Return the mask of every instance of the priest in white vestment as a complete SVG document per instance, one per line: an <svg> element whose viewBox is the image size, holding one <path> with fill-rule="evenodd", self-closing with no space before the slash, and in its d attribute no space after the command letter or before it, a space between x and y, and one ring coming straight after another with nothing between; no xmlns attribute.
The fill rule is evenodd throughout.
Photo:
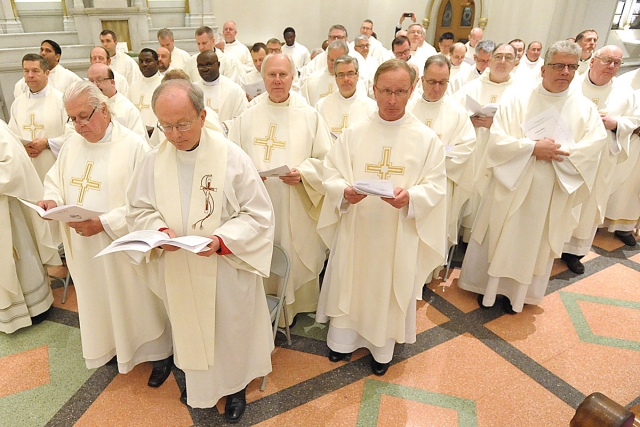
<svg viewBox="0 0 640 427"><path fill-rule="evenodd" d="M622 84L630 86L633 91L637 91L640 87L640 68L634 70L626 72L617 77L618 84Z"/></svg>
<svg viewBox="0 0 640 427"><path fill-rule="evenodd" d="M164 300L172 324L175 349L175 363L186 374L186 390L181 399L193 408L212 408L222 396L227 396L225 416L228 421L237 423L245 409L245 388L250 381L271 372L270 354L274 347L271 325L262 279L269 274L273 242L274 219L272 206L265 188L248 156L218 133L204 128L205 116L203 94L198 88L183 80L170 80L160 85L153 99L153 106L166 139L146 156L138 166L129 186L127 220L133 230L162 230L171 237L188 235L210 237L212 241L205 252L195 254L167 245L151 251L151 258L159 257L159 286L153 290Z"/></svg>
<svg viewBox="0 0 640 427"><path fill-rule="evenodd" d="M301 69L311 61L309 49L296 41L296 33L293 27L287 27L283 32L283 37L286 43L281 46L282 53L291 57L294 61L297 70Z"/></svg>
<svg viewBox="0 0 640 427"><path fill-rule="evenodd" d="M58 43L52 40L44 40L41 44L40 55L47 60L49 72L49 84L62 93L73 83L82 79L79 76L64 67L59 63L62 52L61 48ZM16 84L14 90L14 99L28 90L23 76Z"/></svg>
<svg viewBox="0 0 640 427"><path fill-rule="evenodd" d="M304 84L304 79L313 73L319 70L323 70L325 68L327 60L327 55L328 51L325 50L316 56L305 66L300 71L300 76ZM328 43L330 44L337 40L340 40L348 44L348 34L346 29L343 25L337 24L330 27L327 39ZM356 51L352 51L349 55L355 58L361 63L365 62L364 58ZM349 51L345 52L349 54Z"/></svg>
<svg viewBox="0 0 640 427"><path fill-rule="evenodd" d="M581 49L581 53L580 55L578 73L582 74L586 73L589 69L592 57L596 48L598 39L598 35L595 30L589 29L590 30L585 30L578 34L575 39L576 44L578 44Z"/></svg>
<svg viewBox="0 0 640 427"><path fill-rule="evenodd" d="M204 26L198 28L195 33L195 37L199 53L193 55L189 61L185 66L184 70L190 77L193 82L199 81L200 77L197 65L197 58L199 54L205 51L210 50L216 53L220 64L220 73L231 80L240 85L242 82L246 73L245 69L241 62L234 56L225 53L221 50L215 47L215 41L213 31L210 27Z"/></svg>
<svg viewBox="0 0 640 427"><path fill-rule="evenodd" d="M431 56L437 54L436 50L432 45L425 41L425 32L424 27L420 24L411 24L407 30L407 36L411 44L411 55L415 64L416 64L421 72L423 71L426 60Z"/></svg>
<svg viewBox="0 0 640 427"><path fill-rule="evenodd" d="M91 50L90 55L90 64L92 65L98 63L104 64L110 67L111 61L110 56L108 52L105 48L101 46L97 46ZM126 96L129 88L129 84L124 76L112 69L114 77L115 85L117 90L121 95Z"/></svg>
<svg viewBox="0 0 640 427"><path fill-rule="evenodd" d="M619 188L613 185L618 163L625 161L629 156L631 145L639 142L633 133L640 124L636 103L632 92L627 87L618 85L614 77L622 62L623 53L621 49L613 44L597 50L592 57L589 71L575 78L571 86L594 103L602 118L602 122L607 132L607 143L602 150L593 189L588 200L584 201L581 206L578 226L573 231L570 240L565 243L561 257L571 271L577 274L584 274L584 267L580 259L589 253L597 229L604 221L610 194ZM635 238L630 236L629 242L635 243ZM621 240L625 238L620 234Z"/></svg>
<svg viewBox="0 0 640 427"><path fill-rule="evenodd" d="M468 242L471 228L490 178L489 174L484 165L484 157L487 143L493 121L493 113L473 111L470 107L468 97L484 108L491 106L497 107L505 93L512 85L513 81L511 74L515 62L516 52L512 45L502 44L497 46L491 55L488 66L480 77L464 85L453 95L454 99L467 109L476 133L476 143L471 162L473 166L474 182L473 186L474 190L472 194L462 222L463 230L463 241ZM486 40L480 43L490 42Z"/></svg>
<svg viewBox="0 0 640 427"><path fill-rule="evenodd" d="M244 67L245 72L250 72L253 67L253 62L248 47L237 39L237 27L235 22L231 21L228 21L223 24L224 53L236 57Z"/></svg>
<svg viewBox="0 0 640 427"><path fill-rule="evenodd" d="M448 246L457 244L460 214L463 207L472 194L474 181L472 159L476 144L476 134L467 110L445 94L449 76L449 62L442 54L429 57L426 62L422 79L423 95L418 98L412 97L406 109L434 131L445 146L446 156L445 163L447 175L446 209L447 213L447 232Z"/></svg>
<svg viewBox="0 0 640 427"><path fill-rule="evenodd" d="M328 126L334 139L338 137L344 129L357 122L367 117L375 111L377 107L374 101L368 97L364 90L358 86L359 76L359 69L357 60L347 55L344 55L335 60L333 65L334 69L334 75L338 90L332 94L319 100L315 107Z"/></svg>
<svg viewBox="0 0 640 427"><path fill-rule="evenodd" d="M483 40L483 32L482 28L476 27L469 32L468 41L465 45L467 49L466 53L465 60L468 64L473 65L475 61L474 58L474 54L476 54L476 48L477 44Z"/></svg>
<svg viewBox="0 0 640 427"><path fill-rule="evenodd" d="M445 149L434 132L405 110L412 88L415 72L404 60L389 60L381 65L375 75L374 93L378 106L378 111L343 131L325 158L323 183L327 192L318 224L318 231L331 251L318 306L316 322L330 322L327 340L330 361L342 360L351 352L365 346L372 354L371 367L374 374L385 375L393 355L395 343L414 343L416 339L416 298L421 297L422 288L436 267L444 261L446 234L446 190ZM359 194L352 186L357 180L390 180L393 187L393 197L381 198Z"/></svg>
<svg viewBox="0 0 640 427"><path fill-rule="evenodd" d="M449 81L450 81L459 73L463 71L468 71L472 66L464 61L466 52L466 46L462 43L458 42L453 44L450 49L449 55L449 59L451 62L451 68L450 72Z"/></svg>
<svg viewBox="0 0 640 427"><path fill-rule="evenodd" d="M265 184L274 206L276 224L275 242L284 247L292 262L286 296L287 322L291 323L296 313L316 311L319 292L319 277L325 258L326 249L316 231L318 217L324 194L322 183L322 161L331 144L329 129L317 111L309 106L301 96L290 90L295 66L287 55L274 54L266 57L262 67L267 95L255 98L256 103L235 120L229 132L229 139L238 144L252 159L257 169L261 171L287 165L292 170L284 176L267 178ZM275 280L271 279L267 282L267 292L277 288Z"/></svg>
<svg viewBox="0 0 640 427"><path fill-rule="evenodd" d="M10 108L11 117L8 124L11 130L22 142L38 173L42 181L53 164L60 149L59 141L53 139L65 134L65 123L67 119L61 93L52 87L48 82L49 71L47 61L38 54L28 54L23 57L22 64L26 83L29 89L14 100Z"/></svg>
<svg viewBox="0 0 640 427"><path fill-rule="evenodd" d="M107 50L110 56L111 63L109 64L111 69L125 77L129 85L132 85L134 82L142 77L138 64L134 59L125 52L120 52L118 55L117 48L118 42L116 34L111 30L103 30L100 34L101 45Z"/></svg>
<svg viewBox="0 0 640 427"><path fill-rule="evenodd" d="M216 52L208 50L199 54L197 61L199 74L200 78L193 83L200 88L204 93L205 99L205 105L215 111L221 121L230 123L246 109L248 105L246 95L242 87L220 73L220 64Z"/></svg>
<svg viewBox="0 0 640 427"><path fill-rule="evenodd" d="M90 66L87 73L88 80L95 84L108 99L107 105L112 113L112 118L119 121L123 125L138 135L145 140L149 137L140 113L136 106L127 98L117 91L113 71L106 65L102 63L97 63Z"/></svg>
<svg viewBox="0 0 640 427"><path fill-rule="evenodd" d="M522 84L529 84L536 87L542 80L541 73L541 68L544 62L543 58L541 56L542 45L539 41L534 41L529 43L524 56L520 59L520 64L513 73L514 82L519 85Z"/></svg>
<svg viewBox="0 0 640 427"><path fill-rule="evenodd" d="M128 233L126 217L126 188L136 165L149 148L145 141L111 118L106 103L106 98L92 82L83 81L71 85L65 94L65 110L77 130L65 143L56 162L46 177L43 200L37 203L46 210L67 204L77 205L102 214L86 221L52 224L60 226L67 264L74 283L77 297L83 355L88 369L94 369L104 365L116 356L119 373L127 373L140 363L148 361L159 361L158 367L167 377L170 372L172 348L171 330L166 312L161 300L148 288L154 280L153 272L134 267L131 258L122 251L96 258L94 256L116 239Z"/></svg>
<svg viewBox="0 0 640 427"><path fill-rule="evenodd" d="M48 276L45 265L61 265L58 253L58 244L49 228L34 210L28 208L18 201L18 198L33 202L42 199L43 187L35 169L18 138L16 138L5 123L0 120L0 226L2 230L0 237L0 321L0 332L12 333L19 329L38 323L45 319L54 299L51 290Z"/></svg>
<svg viewBox="0 0 640 427"><path fill-rule="evenodd" d="M169 50L171 57L171 64L174 69L184 70L186 63L190 60L191 56L188 52L176 46L173 33L170 29L166 28L157 31L157 38L160 46Z"/></svg>
<svg viewBox="0 0 640 427"><path fill-rule="evenodd" d="M127 96L140 112L143 122L147 129L154 128L157 123L157 119L151 107L151 99L154 91L160 84L163 77L159 74L158 59L157 53L151 49L146 48L141 50L139 57L139 66L143 77L130 87Z"/></svg>
<svg viewBox="0 0 640 427"><path fill-rule="evenodd" d="M544 297L554 259L560 256L563 245L577 224L571 210L586 199L593 188L600 153L606 141L607 135L595 106L568 87L578 66L579 47L570 41L560 41L553 44L546 53L542 84L534 89L509 98L509 102L500 105L494 119L486 152L485 166L493 175L474 224L458 283L462 289L480 294L479 301L482 306L493 306L497 295L505 295L509 300L503 300L506 312L521 312L525 304L539 304ZM535 127L530 120L544 113L563 124L566 129L566 141L556 140L555 128ZM523 123L530 130L525 134ZM542 136L538 141L529 137Z"/></svg>
<svg viewBox="0 0 640 427"><path fill-rule="evenodd" d="M453 95L464 85L480 77L488 67L492 54L496 47L496 44L490 40L483 40L475 47L475 52L472 57L474 61L470 67L457 73L455 77L450 82L447 89L447 95Z"/></svg>

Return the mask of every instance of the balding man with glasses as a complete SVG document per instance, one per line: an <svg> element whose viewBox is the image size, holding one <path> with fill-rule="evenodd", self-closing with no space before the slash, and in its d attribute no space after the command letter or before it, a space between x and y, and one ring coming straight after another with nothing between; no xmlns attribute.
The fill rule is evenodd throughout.
<svg viewBox="0 0 640 427"><path fill-rule="evenodd" d="M500 105L494 118L484 163L491 180L474 224L459 281L460 288L480 294L477 301L484 307L495 305L497 295L503 295L503 306L506 312L513 314L522 311L525 304L540 304L544 298L554 258L560 257L565 242L577 224L572 212L573 208L586 200L593 189L600 154L606 142L607 135L596 107L578 92L568 89L578 68L580 49L574 42L560 41L553 44L545 53L545 64L542 69L542 83L536 87L511 96Z"/></svg>

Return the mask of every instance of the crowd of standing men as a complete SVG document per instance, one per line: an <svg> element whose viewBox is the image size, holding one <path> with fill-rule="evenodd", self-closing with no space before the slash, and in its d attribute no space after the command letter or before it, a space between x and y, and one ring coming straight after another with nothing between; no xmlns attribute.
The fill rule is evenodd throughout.
<svg viewBox="0 0 640 427"><path fill-rule="evenodd" d="M481 307L492 306L498 297L509 314L522 311L524 304L539 304L544 296L554 258L562 258L576 275L585 272L580 259L588 252L598 227L606 227L628 246L636 245L633 233L640 217L640 114L635 92L640 86L638 72L615 77L622 63L622 51L614 45L596 49L597 35L592 29L543 49L540 41L499 43L483 39L482 29L474 28L465 42L446 32L439 38L437 49L425 41L425 29L415 22L402 31L403 13L390 51L376 38L371 20L365 20L351 43L344 25L331 25L324 48L311 52L297 42L294 28L283 30L284 43L276 38L246 46L237 39L236 23L226 21L220 41L208 26L195 30L198 54L192 55L177 47L170 29L158 31L159 49L142 49L136 60L117 49L117 34L107 29L100 34L101 45L91 50L87 82L60 65L61 47L53 40L43 40L39 54L26 54L22 62L24 77L16 86L9 125L1 124L0 221L9 232L0 239L2 282L0 289L0 330L6 333L43 321L53 301L45 266L59 264L58 247L60 243L77 292L83 355L89 369L113 362L123 374L141 362L153 362L149 386L160 387L175 365L185 372L187 385L180 400L193 407L209 408L226 395L225 418L237 423L245 410L247 383L271 372L272 331L265 295L278 289L278 279L269 275L273 242L283 246L292 262L283 323L292 324L297 313L316 312L317 322L328 322L329 360L337 362L363 346L371 352L371 369L377 376L386 374L396 344L416 341L416 299L421 298L423 286L439 275L451 247L462 241L468 245L459 281L460 288L477 293ZM120 252L93 257L113 241L135 230L157 230L172 238L188 235L210 237L213 241L197 255L167 243L147 253ZM77 205L102 214L83 222L44 221L16 199L35 202L46 211L62 205ZM385 184L390 190L379 197L361 189ZM258 174L280 166L289 171L275 178ZM319 278L328 255L322 287Z"/></svg>

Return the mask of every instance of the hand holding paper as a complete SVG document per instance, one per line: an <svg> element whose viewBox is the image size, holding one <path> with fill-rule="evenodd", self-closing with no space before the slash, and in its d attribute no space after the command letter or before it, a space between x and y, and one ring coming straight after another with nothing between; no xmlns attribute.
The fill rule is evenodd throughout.
<svg viewBox="0 0 640 427"><path fill-rule="evenodd" d="M561 145L556 143L553 139L549 138L546 138L536 141L534 148L533 153L538 160L544 160L548 161L555 160L559 162L563 162L563 156L570 156L568 152L561 150Z"/></svg>
<svg viewBox="0 0 640 427"><path fill-rule="evenodd" d="M41 200L36 205L20 199L19 200L24 204L38 213L43 219L52 220L56 220L68 223L85 221L97 217L103 213L89 210L77 205L69 205L57 206L56 202L52 200Z"/></svg>
<svg viewBox="0 0 640 427"><path fill-rule="evenodd" d="M383 197L382 200L388 203L396 209L400 209L409 204L410 200L410 196L407 190L406 190L399 187L394 190L394 198L387 198Z"/></svg>

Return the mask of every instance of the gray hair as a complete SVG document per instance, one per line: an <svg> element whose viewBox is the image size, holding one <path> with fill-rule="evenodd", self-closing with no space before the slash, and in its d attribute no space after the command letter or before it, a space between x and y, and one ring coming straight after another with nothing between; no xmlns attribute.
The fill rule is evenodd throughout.
<svg viewBox="0 0 640 427"><path fill-rule="evenodd" d="M279 56L283 57L287 59L290 65L290 70L292 77L296 78L294 77L297 75L297 71L295 65L295 64L291 57L287 55L279 53L280 54L270 54L265 57L262 64L261 69L261 75L264 80L265 75L265 71L267 66L268 61L272 59L274 57L279 57Z"/></svg>
<svg viewBox="0 0 640 427"><path fill-rule="evenodd" d="M447 66L450 72L451 67L451 63L447 57L445 55L441 54L437 54L429 57L425 62L424 68L424 72L426 72L429 66L433 64L435 64L443 66Z"/></svg>
<svg viewBox="0 0 640 427"><path fill-rule="evenodd" d="M363 34L358 34L354 39L354 46L356 46L358 42L358 41L363 40L369 40L369 38L367 35Z"/></svg>
<svg viewBox="0 0 640 427"><path fill-rule="evenodd" d="M96 85L91 82L86 80L82 80L74 83L65 90L63 101L65 105L69 102L86 93L88 102L93 108L97 107L102 103L106 104L107 98Z"/></svg>
<svg viewBox="0 0 640 427"><path fill-rule="evenodd" d="M340 64L354 64L355 70L357 73L359 70L359 66L357 58L352 57L348 55L342 55L334 61L333 69L335 74L337 71L337 66Z"/></svg>
<svg viewBox="0 0 640 427"><path fill-rule="evenodd" d="M482 41L478 42L475 48L475 53L477 54L481 51L486 52L484 53L492 54L493 52L496 48L496 43L491 40L480 40Z"/></svg>
<svg viewBox="0 0 640 427"><path fill-rule="evenodd" d="M160 39L171 38L169 39L174 40L174 36L173 31L167 28L163 28L157 31L157 38Z"/></svg>
<svg viewBox="0 0 640 427"><path fill-rule="evenodd" d="M205 109L204 95L202 90L188 81L181 79L173 79L162 82L155 90L152 96L152 108L155 114L157 114L156 109L156 104L157 100L166 89L173 87L181 89L186 92L192 105L198 114Z"/></svg>
<svg viewBox="0 0 640 427"><path fill-rule="evenodd" d="M333 41L327 48L327 53L333 51L331 50L340 49L344 50L345 55L349 53L349 47L347 43L342 40L337 40Z"/></svg>
<svg viewBox="0 0 640 427"><path fill-rule="evenodd" d="M554 55L559 54L565 54L569 55L576 56L576 64L581 55L581 47L576 43L565 40L561 40L554 43L548 48L545 54L544 59L544 64L545 66L549 64Z"/></svg>
<svg viewBox="0 0 640 427"><path fill-rule="evenodd" d="M498 48L502 47L503 46L510 46L512 49L515 57L516 56L517 58L517 51L515 47L511 44L503 43L498 43L500 44L496 45L494 50L492 51L494 52L498 50Z"/></svg>
<svg viewBox="0 0 640 427"><path fill-rule="evenodd" d="M421 24L417 23L414 23L408 26L410 27L407 28L407 32L411 27L415 26L417 26L421 29L423 37L424 36L426 36L426 32L425 29Z"/></svg>

